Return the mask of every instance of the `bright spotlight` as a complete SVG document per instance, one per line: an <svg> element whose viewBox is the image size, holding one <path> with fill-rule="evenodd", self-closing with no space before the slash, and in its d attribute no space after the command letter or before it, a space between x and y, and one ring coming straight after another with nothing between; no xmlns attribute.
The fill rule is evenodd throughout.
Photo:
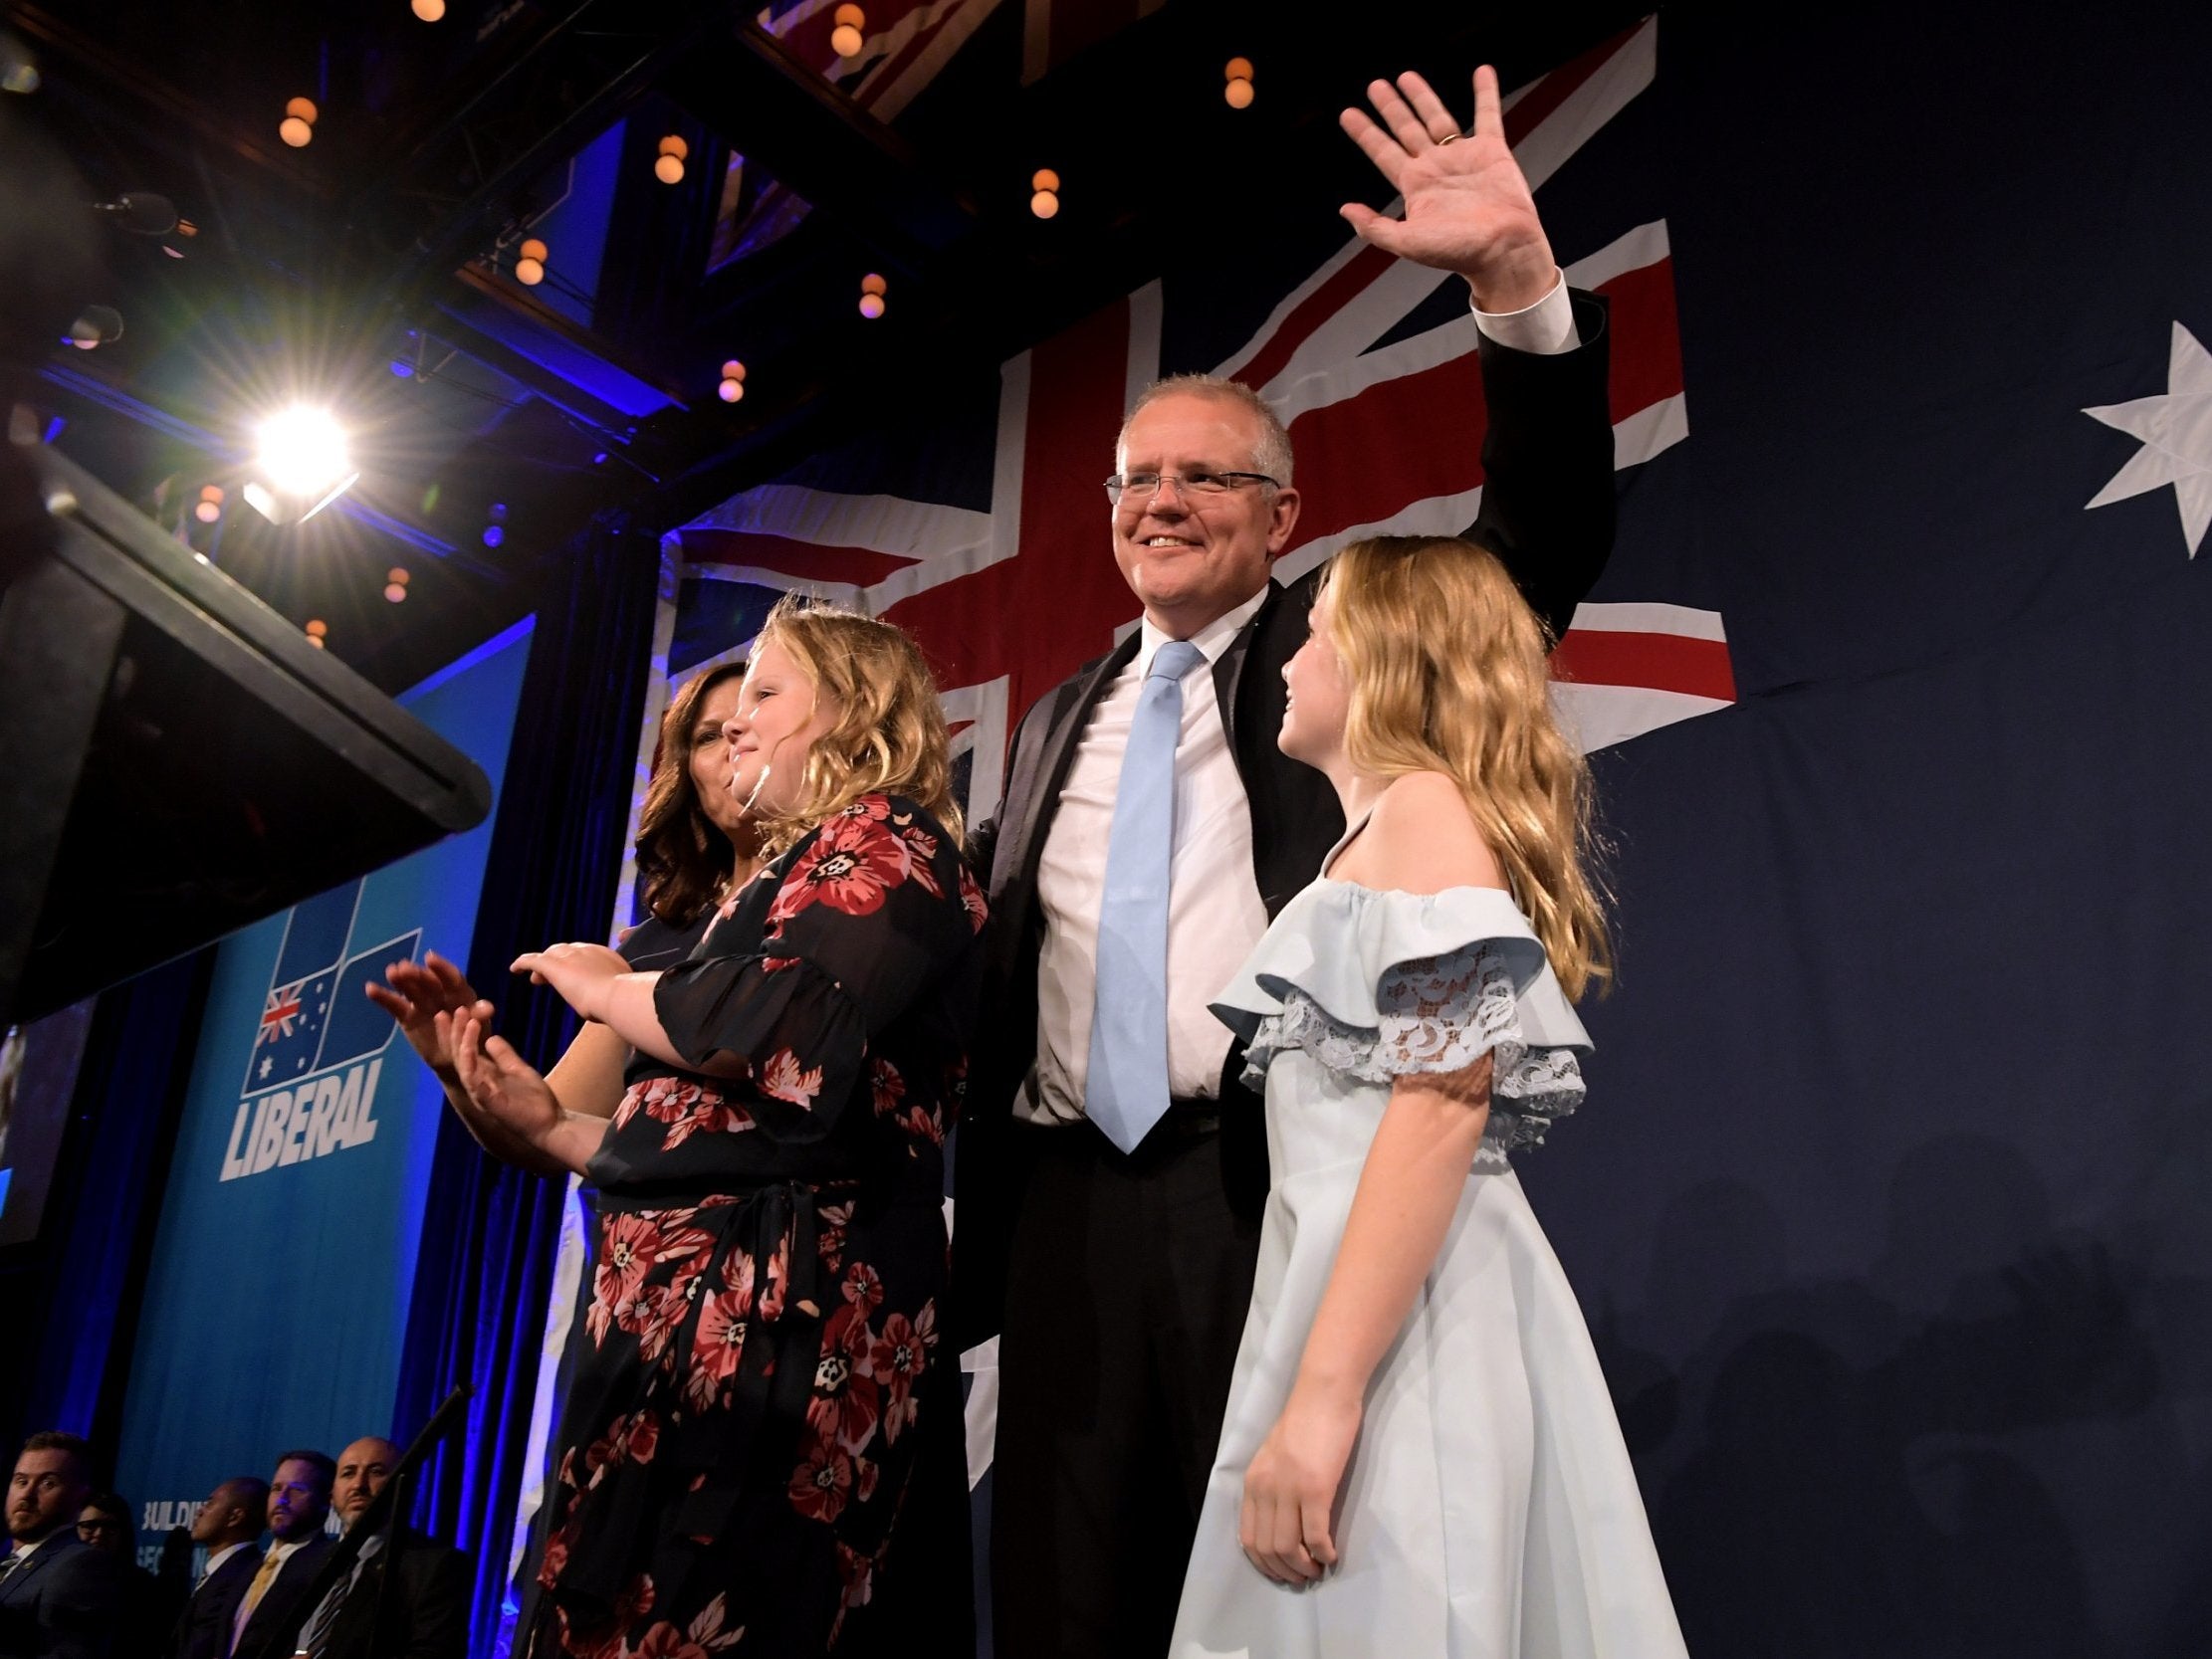
<svg viewBox="0 0 2212 1659"><path fill-rule="evenodd" d="M294 405L263 422L257 431L258 451L253 478L244 486L244 496L264 517L279 524L306 520L333 501L357 479L342 428L328 409Z"/></svg>

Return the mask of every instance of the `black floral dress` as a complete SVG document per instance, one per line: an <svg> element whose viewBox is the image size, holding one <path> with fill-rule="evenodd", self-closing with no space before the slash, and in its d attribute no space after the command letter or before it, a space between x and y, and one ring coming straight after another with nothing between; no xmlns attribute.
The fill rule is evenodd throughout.
<svg viewBox="0 0 2212 1659"><path fill-rule="evenodd" d="M981 894L943 827L908 799L879 794L830 819L731 898L689 959L663 972L655 996L664 1031L693 1069L639 1067L587 1174L599 1193L591 1297L574 1344L529 1654L643 1659L867 1652L967 1625L966 1497L958 1361L940 1332L948 1254L942 1206L944 1141L959 1112L980 966Z"/></svg>

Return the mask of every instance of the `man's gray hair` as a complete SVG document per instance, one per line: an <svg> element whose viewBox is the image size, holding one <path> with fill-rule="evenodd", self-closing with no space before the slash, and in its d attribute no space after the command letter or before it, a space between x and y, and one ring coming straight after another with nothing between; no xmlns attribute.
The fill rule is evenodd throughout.
<svg viewBox="0 0 2212 1659"><path fill-rule="evenodd" d="M1272 479L1279 488L1292 484L1293 464L1292 444L1286 428L1267 401L1249 386L1237 380L1204 373L1183 373L1155 380L1142 391L1129 411L1116 442L1117 468L1126 449L1129 427L1139 413L1160 398L1173 395L1193 395L1213 398L1242 406L1254 416L1261 431L1250 459L1251 469Z"/></svg>

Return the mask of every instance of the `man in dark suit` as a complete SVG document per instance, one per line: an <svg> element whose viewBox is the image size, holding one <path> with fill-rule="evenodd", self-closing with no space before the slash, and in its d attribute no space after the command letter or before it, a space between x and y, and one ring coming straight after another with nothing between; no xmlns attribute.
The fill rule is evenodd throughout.
<svg viewBox="0 0 2212 1659"><path fill-rule="evenodd" d="M285 1453L279 1459L270 1485L266 1517L272 1544L249 1580L234 1615L231 1653L243 1659L289 1659L295 1648L279 1643L279 1632L303 1610L300 1605L315 1580L324 1555L334 1544L325 1533L336 1468L328 1454L310 1448Z"/></svg>
<svg viewBox="0 0 2212 1659"><path fill-rule="evenodd" d="M1030 709L1014 735L1002 809L971 848L990 880L990 981L957 1162L959 1342L1001 1333L994 1511L995 1645L1002 1659L1140 1659L1166 1648L1249 1299L1266 1163L1258 1100L1238 1084L1243 1059L1205 1008L1290 897L1312 881L1344 822L1327 780L1279 754L1284 664L1305 638L1314 580L1281 587L1269 575L1299 517L1287 433L1257 394L1227 382L1188 376L1151 389L1126 422L1111 484L1113 555L1145 611L1142 628ZM1481 515L1471 534L1501 556L1556 633L1610 552L1614 505L1603 306L1565 290L1526 184L1503 139L1494 75L1480 71L1475 131L1465 136L1418 77L1369 89L1386 127L1348 110L1345 127L1406 198L1403 221L1345 208L1356 232L1388 252L1466 277L1476 306L1489 424Z"/></svg>
<svg viewBox="0 0 2212 1659"><path fill-rule="evenodd" d="M203 1575L192 1590L170 1640L169 1659L225 1659L230 1652L237 1609L264 1556L256 1545L262 1531L269 1498L268 1484L257 1477L240 1475L220 1483L194 1517L189 1534L191 1544L209 1552Z"/></svg>
<svg viewBox="0 0 2212 1659"><path fill-rule="evenodd" d="M467 1555L394 1520L366 1540L359 1558L345 1580L332 1587L307 1622L300 1643L316 1659L464 1659L468 1647L473 1566ZM349 1533L387 1483L401 1453L391 1441L369 1435L350 1444L339 1454L334 1505Z"/></svg>
<svg viewBox="0 0 2212 1659"><path fill-rule="evenodd" d="M45 1430L27 1438L11 1476L5 1512L12 1550L0 1563L0 1659L105 1659L111 1653L124 1597L117 1557L87 1546L75 1527L93 1487L90 1447L77 1435Z"/></svg>

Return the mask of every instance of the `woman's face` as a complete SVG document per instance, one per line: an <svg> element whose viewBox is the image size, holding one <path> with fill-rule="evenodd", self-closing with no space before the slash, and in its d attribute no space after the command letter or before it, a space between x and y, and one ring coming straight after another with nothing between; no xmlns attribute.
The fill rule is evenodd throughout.
<svg viewBox="0 0 2212 1659"><path fill-rule="evenodd" d="M742 678L733 674L715 685L696 706L689 730L683 734L691 782L702 811L722 833L737 840L743 815L738 798L729 790L734 758L723 726L736 714L741 700Z"/></svg>
<svg viewBox="0 0 2212 1659"><path fill-rule="evenodd" d="M764 814L783 813L796 804L807 751L814 741L833 727L841 712L832 698L818 695L790 655L773 638L755 649L743 681L737 708L723 727L733 757L728 790L741 809Z"/></svg>
<svg viewBox="0 0 2212 1659"><path fill-rule="evenodd" d="M1282 670L1289 694L1278 743L1285 755L1326 771L1341 757L1349 706L1350 680L1333 637L1333 592L1325 588L1310 612L1308 638Z"/></svg>

